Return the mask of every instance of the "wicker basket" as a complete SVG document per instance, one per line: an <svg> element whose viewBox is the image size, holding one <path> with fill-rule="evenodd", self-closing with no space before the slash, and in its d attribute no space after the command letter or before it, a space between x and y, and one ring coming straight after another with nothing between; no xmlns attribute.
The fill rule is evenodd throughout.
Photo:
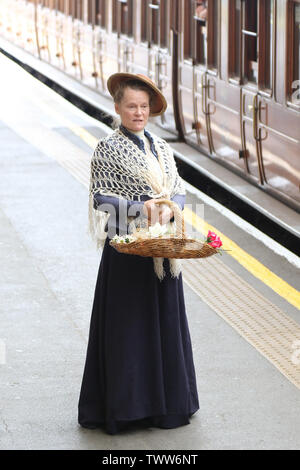
<svg viewBox="0 0 300 470"><path fill-rule="evenodd" d="M217 250L207 243L194 239L187 238L185 228L184 219L181 211L177 204L167 199L163 199L157 202L160 204L164 203L169 205L172 209L174 213L174 217L176 225L176 233L174 237L143 238L138 231L133 235L139 238L135 241L128 243L119 243L110 241L110 245L119 252L147 257L181 258L203 258L211 256L217 253Z"/></svg>

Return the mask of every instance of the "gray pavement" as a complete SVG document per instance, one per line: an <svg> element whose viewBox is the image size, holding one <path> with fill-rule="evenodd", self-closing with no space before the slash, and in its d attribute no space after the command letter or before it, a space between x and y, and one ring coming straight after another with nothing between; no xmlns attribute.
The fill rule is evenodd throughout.
<svg viewBox="0 0 300 470"><path fill-rule="evenodd" d="M75 138L70 139L70 131L37 106L39 101L67 116L77 125L102 133L101 128L54 93L0 57L1 68L13 74L14 80L22 80L22 89L6 86L12 75L0 78L0 99L2 103L17 103L19 107L0 111L0 234L0 339L6 347L6 361L0 367L0 449L191 449L300 449L299 390L254 348L226 323L184 283L187 312L193 347L201 409L193 417L189 425L170 430L153 428L125 432L111 437L100 430L92 431L80 428L77 423L77 405L86 351L89 324L95 284L101 253L97 252L87 233L87 189L51 156L52 149L62 145L72 153L77 149L89 158L88 150ZM205 210L205 219L233 237L242 246L247 247L280 275L284 277L286 272L291 285L295 282L298 270L238 228L208 205ZM295 319L299 317L297 310L240 267L234 260L226 256L225 261L243 277ZM35 97L34 101L28 93L30 88ZM188 193L188 201L196 197Z"/></svg>

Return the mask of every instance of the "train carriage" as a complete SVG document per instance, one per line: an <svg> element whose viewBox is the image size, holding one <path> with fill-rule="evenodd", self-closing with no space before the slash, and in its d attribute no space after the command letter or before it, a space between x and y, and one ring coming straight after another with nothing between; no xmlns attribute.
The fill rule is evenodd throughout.
<svg viewBox="0 0 300 470"><path fill-rule="evenodd" d="M103 94L109 96L106 86L108 76L118 71L146 74L155 81L166 97L169 105L165 114L154 120L203 153L277 197L295 209L300 210L300 0L73 0L36 0L30 1L0 0L0 34Z"/></svg>

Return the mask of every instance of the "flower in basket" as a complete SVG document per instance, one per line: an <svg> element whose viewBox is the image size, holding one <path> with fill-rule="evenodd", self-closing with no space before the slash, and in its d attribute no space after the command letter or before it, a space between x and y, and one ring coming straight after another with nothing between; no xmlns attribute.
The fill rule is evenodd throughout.
<svg viewBox="0 0 300 470"><path fill-rule="evenodd" d="M148 231L151 238L156 238L161 236L167 233L168 232L168 228L166 224L164 225L162 225L158 222L151 226L149 226Z"/></svg>
<svg viewBox="0 0 300 470"><path fill-rule="evenodd" d="M162 225L158 222L155 224L150 226L144 227L138 227L134 233L133 234L135 240L142 240L154 238L168 237L174 234L174 228L170 223Z"/></svg>
<svg viewBox="0 0 300 470"><path fill-rule="evenodd" d="M207 243L214 248L218 249L219 248L221 247L223 243L218 235L210 230L209 229L205 242Z"/></svg>
<svg viewBox="0 0 300 470"><path fill-rule="evenodd" d="M130 243L134 241L135 241L135 237L131 235L125 235L123 236L115 235L112 239L113 242L118 243Z"/></svg>

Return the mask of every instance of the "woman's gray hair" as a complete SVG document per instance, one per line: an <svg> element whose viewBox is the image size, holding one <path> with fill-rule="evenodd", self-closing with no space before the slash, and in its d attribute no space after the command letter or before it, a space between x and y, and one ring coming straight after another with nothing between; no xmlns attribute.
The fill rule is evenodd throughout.
<svg viewBox="0 0 300 470"><path fill-rule="evenodd" d="M144 91L148 94L149 98L149 101L150 109L152 104L154 96L155 96L154 92L152 92L151 88L144 84L140 82L142 81L131 79L133 80L129 80L125 81L119 83L118 87L117 87L113 97L115 103L120 103L123 98L124 94L124 90L127 88L131 88L131 89Z"/></svg>

